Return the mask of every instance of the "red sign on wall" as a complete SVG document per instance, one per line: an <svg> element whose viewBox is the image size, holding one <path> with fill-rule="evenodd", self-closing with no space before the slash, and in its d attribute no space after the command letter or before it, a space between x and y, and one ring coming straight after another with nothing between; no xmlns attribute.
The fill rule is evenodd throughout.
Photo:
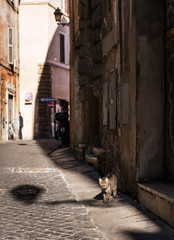
<svg viewBox="0 0 174 240"><path fill-rule="evenodd" d="M27 92L26 94L25 92L25 103L28 104L26 103L31 104L33 99L33 94L31 92Z"/></svg>
<svg viewBox="0 0 174 240"><path fill-rule="evenodd" d="M48 105L49 108L54 108L54 102L49 102Z"/></svg>

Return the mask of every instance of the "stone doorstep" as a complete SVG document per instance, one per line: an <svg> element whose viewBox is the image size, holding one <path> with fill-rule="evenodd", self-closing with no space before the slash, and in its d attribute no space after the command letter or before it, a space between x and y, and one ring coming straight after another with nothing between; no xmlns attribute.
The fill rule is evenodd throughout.
<svg viewBox="0 0 174 240"><path fill-rule="evenodd" d="M142 184L138 183L138 198L141 204L143 205L152 212L165 221L174 228L174 184L167 184L159 183L155 182L157 183L148 183Z"/></svg>
<svg viewBox="0 0 174 240"><path fill-rule="evenodd" d="M105 149L101 147L93 147L93 153L97 155L97 156L101 156L105 154Z"/></svg>
<svg viewBox="0 0 174 240"><path fill-rule="evenodd" d="M83 149L77 148L75 148L75 154L76 158L80 161L84 161L85 160L84 157L84 153Z"/></svg>
<svg viewBox="0 0 174 240"><path fill-rule="evenodd" d="M84 150L86 150L88 146L87 144L79 144L79 149Z"/></svg>
<svg viewBox="0 0 174 240"><path fill-rule="evenodd" d="M85 161L85 152L88 146L88 145L81 143L83 144L79 144L78 147L75 148L75 154L76 158L80 161Z"/></svg>
<svg viewBox="0 0 174 240"><path fill-rule="evenodd" d="M86 162L91 163L95 168L96 170L98 167L98 158L96 154L85 154L85 158Z"/></svg>

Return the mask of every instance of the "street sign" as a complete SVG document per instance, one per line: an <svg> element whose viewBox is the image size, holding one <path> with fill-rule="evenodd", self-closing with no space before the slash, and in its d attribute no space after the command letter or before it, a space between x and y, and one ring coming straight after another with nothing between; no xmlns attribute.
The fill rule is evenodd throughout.
<svg viewBox="0 0 174 240"><path fill-rule="evenodd" d="M25 103L32 103L33 98L33 94L31 92L27 92L26 94L25 92Z"/></svg>
<svg viewBox="0 0 174 240"><path fill-rule="evenodd" d="M48 104L48 108L54 108L54 102L49 102Z"/></svg>
<svg viewBox="0 0 174 240"><path fill-rule="evenodd" d="M40 98L40 101L43 102L53 102L57 100L54 98Z"/></svg>

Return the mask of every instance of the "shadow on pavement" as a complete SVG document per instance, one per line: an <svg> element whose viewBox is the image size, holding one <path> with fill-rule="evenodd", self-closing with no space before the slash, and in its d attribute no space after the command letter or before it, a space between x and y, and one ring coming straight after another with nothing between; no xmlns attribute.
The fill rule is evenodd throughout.
<svg viewBox="0 0 174 240"><path fill-rule="evenodd" d="M16 187L12 189L11 188L11 193L14 198L25 203L26 204L32 204L36 201L39 196L40 195L46 191L42 188L37 186L29 185L21 185Z"/></svg>
<svg viewBox="0 0 174 240"><path fill-rule="evenodd" d="M45 151L47 155L49 155L58 149L64 148L68 146L69 145L63 145L61 140L57 140L54 138L41 138L43 139L38 139L36 140L39 146Z"/></svg>
<svg viewBox="0 0 174 240"><path fill-rule="evenodd" d="M25 146L29 144L22 143L18 143L18 145Z"/></svg>
<svg viewBox="0 0 174 240"><path fill-rule="evenodd" d="M165 239L170 240L174 240L174 229L164 222L157 217L136 201L126 195L119 193L116 199L111 198L107 204L103 204L102 197L101 193L94 196L89 199L78 200L78 202L74 199L69 199L53 201L48 201L41 203L48 205L56 205L73 203L76 204L79 202L85 206L94 207L93 210L99 209L102 219L107 219L108 214L111 214L111 218L118 218L119 223L118 225L113 221L112 229L112 233L110 233L113 237L117 234L123 233L126 237L126 239L139 240L163 240ZM46 144L46 148L43 140L38 140L39 144L46 152L56 167L72 176L76 175L78 181L74 183L82 187L85 181L90 181L87 183L91 185L98 183L99 173L95 169L84 162L78 161L72 154L70 150L69 146L63 146L58 142L56 148L54 144L49 149L49 144ZM122 216L119 212L124 211L124 213ZM109 209L113 213L108 213ZM79 179L77 175L81 175ZM82 178L83 182L80 181Z"/></svg>
<svg viewBox="0 0 174 240"><path fill-rule="evenodd" d="M75 204L79 205L79 203L87 207L88 206L98 208L102 208L100 209L107 208L111 208L116 206L120 206L120 204L124 201L120 195L119 199L118 197L116 202L115 199L111 198L107 203L108 204L103 204L102 197L102 195L101 194L97 194L96 196L90 199L77 200L73 198L68 199L64 199L58 200L59 199L52 201L45 201L39 200L37 203L35 200L35 204L44 205L52 206L59 205L69 204L72 205L72 204L77 205Z"/></svg>
<svg viewBox="0 0 174 240"><path fill-rule="evenodd" d="M65 199L67 200L63 200L59 201L60 200L52 201L47 201L42 203L42 204L47 205L53 206L54 205L70 204L78 204L80 203L84 205L85 206L93 206L103 208L107 207L106 208L110 207L108 206L112 207L109 205L100 204L100 202L98 202L92 199L91 200L87 199L87 200L78 201L74 199Z"/></svg>
<svg viewBox="0 0 174 240"><path fill-rule="evenodd" d="M158 231L155 235L155 233L139 232L139 233L135 231L130 231L126 232L126 230L124 234L128 236L130 238L128 239L137 240L161 240L163 235L164 237L164 238L162 239L167 240L167 237L166 239L164 233L159 231L159 233Z"/></svg>

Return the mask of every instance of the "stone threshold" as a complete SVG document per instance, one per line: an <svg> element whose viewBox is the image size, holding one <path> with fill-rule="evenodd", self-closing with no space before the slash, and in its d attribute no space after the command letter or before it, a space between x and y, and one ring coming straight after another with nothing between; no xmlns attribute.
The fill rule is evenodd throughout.
<svg viewBox="0 0 174 240"><path fill-rule="evenodd" d="M173 204L174 202L174 183L169 183L153 182L155 183L151 182L153 183L146 183L144 184L138 183L138 187L139 187L148 191L154 194L159 196L160 197L172 202Z"/></svg>
<svg viewBox="0 0 174 240"><path fill-rule="evenodd" d="M139 183L137 184L138 188L138 198L141 204L143 205L152 212L165 221L174 228L174 183L172 182L168 183L162 182L149 182L147 183Z"/></svg>

